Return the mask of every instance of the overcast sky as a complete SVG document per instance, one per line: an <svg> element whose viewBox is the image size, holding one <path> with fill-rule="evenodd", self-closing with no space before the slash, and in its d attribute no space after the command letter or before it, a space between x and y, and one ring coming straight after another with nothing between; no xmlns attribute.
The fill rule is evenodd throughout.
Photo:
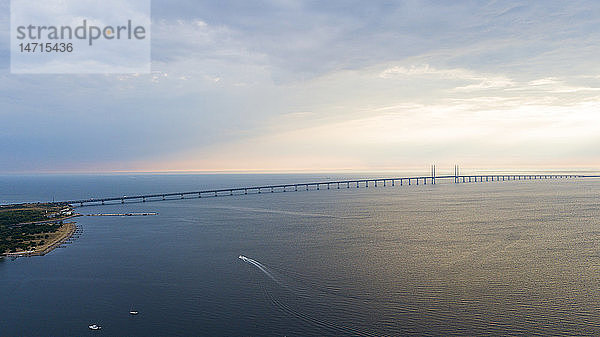
<svg viewBox="0 0 600 337"><path fill-rule="evenodd" d="M0 173L204 170L208 171L369 170L427 168L432 162L450 169L455 162L473 168L558 167L590 168L600 166L600 2L596 1L234 1L160 0L152 1L152 75L10 75L9 0L0 0Z"/></svg>

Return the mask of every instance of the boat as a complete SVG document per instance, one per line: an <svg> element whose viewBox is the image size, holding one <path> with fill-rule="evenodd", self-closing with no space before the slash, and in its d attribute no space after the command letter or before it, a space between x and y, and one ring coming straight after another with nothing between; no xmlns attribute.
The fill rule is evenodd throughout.
<svg viewBox="0 0 600 337"><path fill-rule="evenodd" d="M92 324L88 326L90 328L88 329L95 330L100 330L102 327L96 324Z"/></svg>
<svg viewBox="0 0 600 337"><path fill-rule="evenodd" d="M139 312L138 311L133 309L133 305L129 313L131 314L129 315L137 315Z"/></svg>

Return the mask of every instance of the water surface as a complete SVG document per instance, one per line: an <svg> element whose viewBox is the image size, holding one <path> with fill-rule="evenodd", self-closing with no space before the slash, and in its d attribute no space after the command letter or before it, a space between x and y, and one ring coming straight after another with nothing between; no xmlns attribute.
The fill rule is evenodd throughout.
<svg viewBox="0 0 600 337"><path fill-rule="evenodd" d="M461 335L508 334L535 335L600 335L600 226L600 180L573 180L448 184L312 191L82 207L81 213L159 212L159 216L116 218L83 217L76 220L83 228L83 235L72 244L42 257L0 261L0 335L5 336L224 336ZM2 177L3 201L39 200L45 195L55 195L57 199L181 190L328 178L300 176L143 176L56 176L52 178ZM104 326L102 331L92 332L86 326L92 322ZM261 267L238 258L239 254L254 259ZM141 313L136 317L127 314L132 306Z"/></svg>

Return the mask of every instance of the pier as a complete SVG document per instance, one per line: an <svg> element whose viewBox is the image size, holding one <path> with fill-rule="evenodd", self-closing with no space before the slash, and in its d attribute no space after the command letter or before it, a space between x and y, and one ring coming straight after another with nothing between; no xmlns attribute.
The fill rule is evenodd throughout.
<svg viewBox="0 0 600 337"><path fill-rule="evenodd" d="M517 181L527 181L557 179L600 178L600 176L594 175L550 174L501 174L479 175L462 175L459 171L459 167L455 166L453 175L437 175L435 166L431 166L431 175L425 176L362 179L331 181L311 182L229 188L182 192L150 194L142 195L96 198L62 201L75 206L81 206L93 204L103 205L107 203L123 203L127 201L142 202L150 201L183 199L213 197L281 192L293 192L315 190L346 189L357 188L384 187L436 184L440 180L449 181L455 183L471 183ZM112 216L124 216L130 214L116 214Z"/></svg>

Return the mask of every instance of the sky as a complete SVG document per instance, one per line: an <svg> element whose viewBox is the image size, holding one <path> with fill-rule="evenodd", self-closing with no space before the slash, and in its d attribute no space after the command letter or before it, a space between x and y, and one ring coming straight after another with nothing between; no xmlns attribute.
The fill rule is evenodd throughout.
<svg viewBox="0 0 600 337"><path fill-rule="evenodd" d="M454 163L473 168L600 168L600 1L300 1L293 0L237 1L152 0L152 73L104 75L10 75L10 1L0 0L0 173L204 171L211 172L374 171L428 168L431 163L452 170Z"/></svg>

